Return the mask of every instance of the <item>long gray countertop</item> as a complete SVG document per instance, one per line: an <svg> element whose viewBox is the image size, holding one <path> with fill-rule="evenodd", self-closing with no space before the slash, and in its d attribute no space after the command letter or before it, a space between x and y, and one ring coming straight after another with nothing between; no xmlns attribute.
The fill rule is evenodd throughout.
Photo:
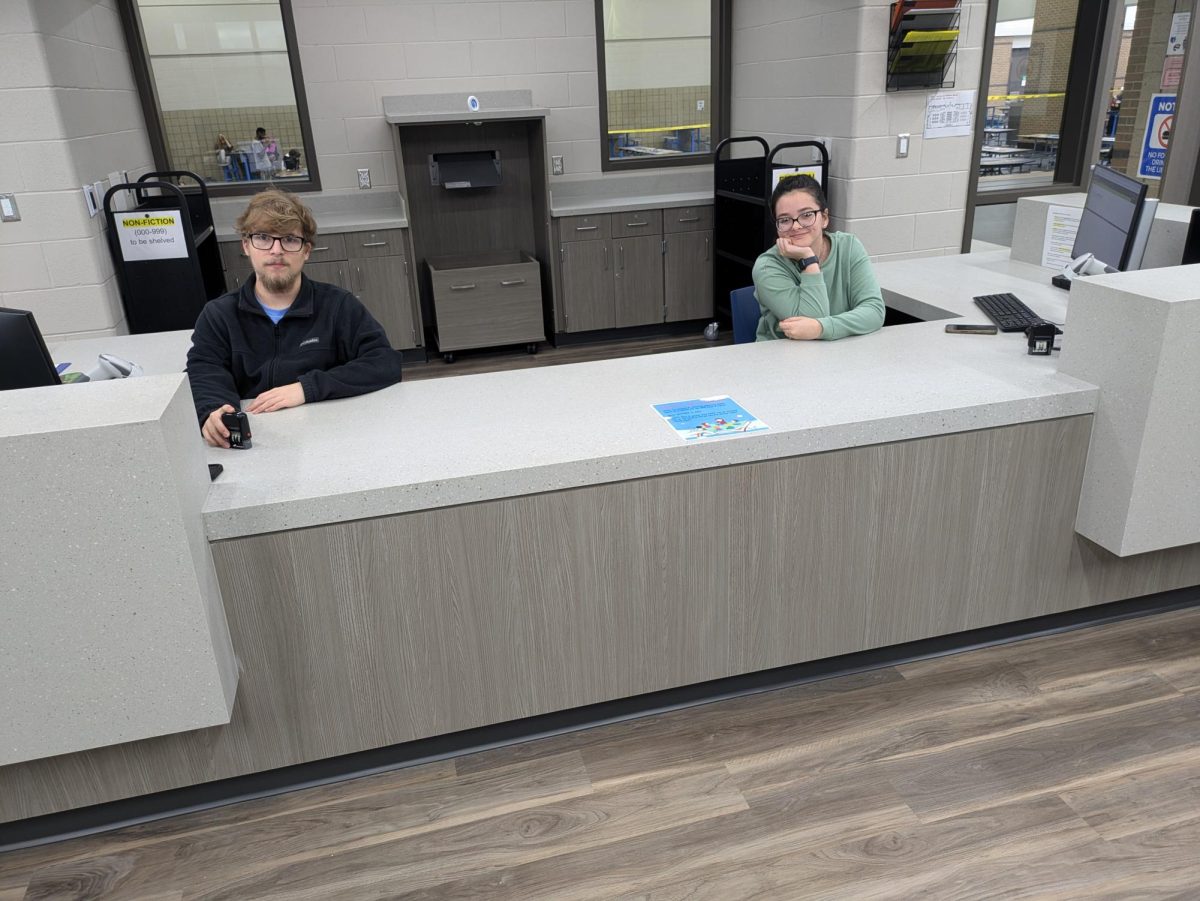
<svg viewBox="0 0 1200 901"><path fill-rule="evenodd" d="M204 506L205 531L214 540L609 482L1095 412L1097 388L1057 372L1057 358L1028 356L1022 335L948 336L941 321L928 321L834 342L771 342L405 383L362 397L316 404L253 417L254 448L246 452L208 449L208 460L225 465ZM1005 250L960 257L907 260L876 267L892 306L928 316L980 318L969 298L986 290L1014 290L1046 317L1060 321L1066 304L1044 280L1045 269L1009 261ZM685 444L658 416L651 404L728 394L771 427L765 432ZM181 367L190 336L177 332L56 345L54 356L81 359L105 349L166 372Z"/></svg>

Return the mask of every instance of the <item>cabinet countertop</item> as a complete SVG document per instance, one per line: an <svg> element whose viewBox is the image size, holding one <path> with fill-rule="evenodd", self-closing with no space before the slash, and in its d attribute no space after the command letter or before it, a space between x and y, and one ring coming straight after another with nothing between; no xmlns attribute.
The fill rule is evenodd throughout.
<svg viewBox="0 0 1200 901"><path fill-rule="evenodd" d="M666 208L675 208L710 204L714 201L711 188L707 190L666 194L602 198L594 197L569 197L557 199L551 190L551 216L557 218L571 216L589 215L645 209Z"/></svg>

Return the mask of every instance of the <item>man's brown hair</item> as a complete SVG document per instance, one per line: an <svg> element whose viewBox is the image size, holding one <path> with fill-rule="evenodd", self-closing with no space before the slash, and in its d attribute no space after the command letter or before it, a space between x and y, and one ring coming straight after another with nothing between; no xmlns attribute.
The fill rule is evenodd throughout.
<svg viewBox="0 0 1200 901"><path fill-rule="evenodd" d="M292 233L298 228L306 242L311 244L317 233L316 222L309 209L294 195L275 188L269 188L255 195L234 225L243 238L256 231L284 235Z"/></svg>

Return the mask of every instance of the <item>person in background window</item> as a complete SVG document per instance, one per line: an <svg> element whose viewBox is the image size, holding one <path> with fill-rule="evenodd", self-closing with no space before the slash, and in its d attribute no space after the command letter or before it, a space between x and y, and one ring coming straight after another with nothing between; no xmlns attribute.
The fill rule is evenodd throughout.
<svg viewBox="0 0 1200 901"><path fill-rule="evenodd" d="M822 186L809 175L783 177L771 196L771 207L778 237L775 245L760 255L753 268L753 282L761 313L756 339L832 340L879 330L884 322L884 307L881 292L866 252L858 238L846 232L827 233L830 216Z"/></svg>
<svg viewBox="0 0 1200 901"><path fill-rule="evenodd" d="M238 411L241 398L253 398L245 412L266 413L317 401L362 395L391 385L401 380L401 354L393 349L382 327L353 294L336 286L310 280L301 273L316 234L316 224L309 210L292 195L272 188L255 195L235 224L242 237L242 247L255 271L240 289L207 302L198 318L187 360L187 372L203 437L210 446L229 447L229 433L221 422L221 413Z"/></svg>
<svg viewBox="0 0 1200 901"><path fill-rule="evenodd" d="M261 142L264 151L273 168L278 168L277 164L279 159L278 145L276 140L267 133L266 129L259 126L256 130L256 140Z"/></svg>

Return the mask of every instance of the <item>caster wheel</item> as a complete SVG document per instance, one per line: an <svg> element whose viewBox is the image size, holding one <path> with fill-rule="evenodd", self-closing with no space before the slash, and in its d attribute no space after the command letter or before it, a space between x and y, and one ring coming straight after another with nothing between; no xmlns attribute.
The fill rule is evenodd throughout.
<svg viewBox="0 0 1200 901"><path fill-rule="evenodd" d="M528 354L533 355L537 354L540 346L536 343L528 343L526 349Z"/></svg>
<svg viewBox="0 0 1200 901"><path fill-rule="evenodd" d="M452 364L455 360L455 355L452 353L443 353L443 359L446 364Z"/></svg>

